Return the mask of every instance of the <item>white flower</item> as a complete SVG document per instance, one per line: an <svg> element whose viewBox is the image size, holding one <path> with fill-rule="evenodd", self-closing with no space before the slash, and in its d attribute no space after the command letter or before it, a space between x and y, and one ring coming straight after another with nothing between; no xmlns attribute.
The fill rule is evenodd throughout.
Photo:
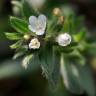
<svg viewBox="0 0 96 96"><path fill-rule="evenodd" d="M65 46L69 45L71 41L71 36L67 33L63 33L65 34L60 34L56 39L56 43L57 41L60 46Z"/></svg>
<svg viewBox="0 0 96 96"><path fill-rule="evenodd" d="M47 19L45 15L39 15L39 17L38 18L34 16L30 16L29 19L29 26L28 26L31 31L36 33L38 35L43 35L45 32L46 27L46 23Z"/></svg>
<svg viewBox="0 0 96 96"><path fill-rule="evenodd" d="M29 44L29 49L39 49L40 47L40 43L38 39L36 38L35 38L31 40Z"/></svg>

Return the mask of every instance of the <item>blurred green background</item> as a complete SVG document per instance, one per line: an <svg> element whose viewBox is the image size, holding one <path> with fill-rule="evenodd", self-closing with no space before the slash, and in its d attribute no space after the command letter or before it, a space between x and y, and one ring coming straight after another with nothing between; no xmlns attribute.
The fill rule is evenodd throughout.
<svg viewBox="0 0 96 96"><path fill-rule="evenodd" d="M8 41L9 40L5 39L4 32L7 32L14 31L10 26L9 21L9 17L10 15L14 15L13 8L13 5L11 4L11 0L0 0L0 96L75 96L75 95L78 96L80 95L73 94L67 91L62 84L60 84L58 85L58 89L53 92L54 93L50 92L47 80L42 76L42 73L38 65L32 66L33 65L29 65L28 69L26 70L23 68L22 68L20 59L14 61L11 59L14 53L14 50L11 50L8 46L14 42ZM60 6L65 6L72 7L75 11L78 16L80 15L84 15L85 17L85 24L90 32L90 34L94 35L94 34L96 35L96 15L96 1L94 0L47 0L47 4L46 2L45 5L45 7L48 3L49 9ZM92 60L92 64L96 65L96 59L92 58L95 60ZM94 71L93 72L94 77L96 75ZM20 16L18 14L14 14L16 15ZM85 96L85 95L86 94L82 95ZM55 92L55 95L54 94Z"/></svg>

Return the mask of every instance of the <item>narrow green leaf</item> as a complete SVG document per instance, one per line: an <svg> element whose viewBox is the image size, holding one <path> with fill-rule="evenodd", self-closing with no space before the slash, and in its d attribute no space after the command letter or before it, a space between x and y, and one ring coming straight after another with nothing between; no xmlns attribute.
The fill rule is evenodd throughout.
<svg viewBox="0 0 96 96"><path fill-rule="evenodd" d="M91 71L88 65L82 66L83 65L79 63L83 63L79 60L76 61L72 60L74 61L70 60L70 62L68 59L66 63L66 57L65 60L62 56L61 63L61 71L65 86L69 89L69 91L79 94L80 92L83 93L81 92L86 91L86 93L90 96L95 96L96 95L95 90L94 82ZM78 88L80 88L81 91L79 92Z"/></svg>
<svg viewBox="0 0 96 96"><path fill-rule="evenodd" d="M85 91L87 92L88 96L96 96L95 86L94 81L93 79L91 70L88 65L82 66L80 64L76 64L76 66L78 70L79 76L80 84Z"/></svg>
<svg viewBox="0 0 96 96"><path fill-rule="evenodd" d="M59 56L55 54L55 52L53 50L52 46L48 46L44 48L43 48L40 53L40 56L39 56L42 69L44 75L45 75L49 82L50 83L54 86L57 84L59 77L59 67L60 69L59 64Z"/></svg>
<svg viewBox="0 0 96 96"><path fill-rule="evenodd" d="M60 75L60 54L54 50L56 49L54 47L53 49L53 60L54 68L52 74L52 79L55 85L57 85Z"/></svg>
<svg viewBox="0 0 96 96"><path fill-rule="evenodd" d="M10 47L11 49L15 49L21 47L21 43L22 42L18 41L16 43L11 45Z"/></svg>
<svg viewBox="0 0 96 96"><path fill-rule="evenodd" d="M62 30L64 32L69 32L70 30L69 22L67 18L64 22L64 24Z"/></svg>
<svg viewBox="0 0 96 96"><path fill-rule="evenodd" d="M24 53L22 50L21 52L14 53L16 54L13 56L13 59L16 59L21 56L25 54Z"/></svg>
<svg viewBox="0 0 96 96"><path fill-rule="evenodd" d="M57 51L67 53L72 53L70 52L74 51L74 49L76 49L78 45L77 43L73 42L71 44L65 47L59 46L55 46L57 49Z"/></svg>
<svg viewBox="0 0 96 96"><path fill-rule="evenodd" d="M16 31L24 34L24 33L29 32L28 26L27 22L21 19L19 19L15 17L10 17L10 21L11 25Z"/></svg>
<svg viewBox="0 0 96 96"><path fill-rule="evenodd" d="M73 93L78 94L82 94L83 92L83 91L80 85L79 86L78 76L78 72L76 68L73 64L68 61L66 61L65 57L64 59L64 54L62 54L61 57L61 74L65 85L68 90Z"/></svg>
<svg viewBox="0 0 96 96"><path fill-rule="evenodd" d="M29 65L31 61L33 56L32 54L25 56L22 62L22 66L26 69L28 67L28 63Z"/></svg>
<svg viewBox="0 0 96 96"><path fill-rule="evenodd" d="M49 84L47 87L47 91L46 94L47 92L46 96L70 96L71 95L66 89L62 81L63 80L60 80L56 89L55 90L51 88L50 88Z"/></svg>
<svg viewBox="0 0 96 96"><path fill-rule="evenodd" d="M75 27L74 29L74 16L71 15L66 18L65 19L64 24L62 30L64 32L69 32L70 34L74 33L75 29L74 31Z"/></svg>
<svg viewBox="0 0 96 96"><path fill-rule="evenodd" d="M12 40L19 40L23 37L19 34L17 33L10 33L6 32L5 34L7 38L7 39Z"/></svg>

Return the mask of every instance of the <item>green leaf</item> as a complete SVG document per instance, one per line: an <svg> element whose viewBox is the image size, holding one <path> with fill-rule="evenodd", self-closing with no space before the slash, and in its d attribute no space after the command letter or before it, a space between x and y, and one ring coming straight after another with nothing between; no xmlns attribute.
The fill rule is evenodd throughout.
<svg viewBox="0 0 96 96"><path fill-rule="evenodd" d="M62 81L63 80L60 80L56 89L54 89L50 88L49 84L47 87L47 91L45 96L70 96L71 95L66 89Z"/></svg>
<svg viewBox="0 0 96 96"><path fill-rule="evenodd" d="M53 68L54 66L52 74L52 79L55 85L57 84L60 76L60 71L59 73L60 69L60 54L57 52L56 51L54 47L53 50L53 64L54 64Z"/></svg>
<svg viewBox="0 0 96 96"><path fill-rule="evenodd" d="M14 53L16 54L13 56L13 59L16 59L21 56L25 54L24 53L22 50L21 52Z"/></svg>
<svg viewBox="0 0 96 96"><path fill-rule="evenodd" d="M56 54L53 50L52 46L45 45L48 46L43 48L42 49L40 52L40 56L39 56L42 69L44 75L45 75L49 82L50 84L51 82L52 86L55 86L57 84L59 77L59 67L60 69L59 64L59 55Z"/></svg>
<svg viewBox="0 0 96 96"><path fill-rule="evenodd" d="M87 96L95 96L96 92L95 94L95 87L94 82L91 71L88 65L84 65L83 67L80 63L82 62L79 60L74 62L74 60L72 61L71 59L69 62L68 58L64 58L64 54L61 59L61 71L65 86L72 92L76 93L78 94L84 92L82 91L87 91L85 92L89 95Z"/></svg>
<svg viewBox="0 0 96 96"><path fill-rule="evenodd" d="M7 39L12 40L19 40L23 37L19 34L17 33L10 33L6 32L5 34L7 38Z"/></svg>
<svg viewBox="0 0 96 96"><path fill-rule="evenodd" d="M86 37L86 31L84 27L83 29L81 29L79 33L74 35L73 36L73 37L75 41L75 42L79 42L84 40Z"/></svg>
<svg viewBox="0 0 96 96"><path fill-rule="evenodd" d="M84 66L86 64L86 60L84 56L77 50L74 50L74 51L67 55L70 60L75 62L79 62L80 65Z"/></svg>
<svg viewBox="0 0 96 96"><path fill-rule="evenodd" d="M91 70L88 65L82 66L80 64L76 64L76 66L78 70L80 83L81 87L87 92L88 96L96 96L95 86L92 74Z"/></svg>
<svg viewBox="0 0 96 96"><path fill-rule="evenodd" d="M27 22L21 19L19 19L15 17L10 17L10 21L11 25L16 31L24 34L24 33L29 32L28 26Z"/></svg>
<svg viewBox="0 0 96 96"><path fill-rule="evenodd" d="M74 31L75 27L74 29L75 25L74 27L74 16L71 15L66 18L65 19L64 24L62 30L64 32L69 32L70 34L74 33L75 29Z"/></svg>
<svg viewBox="0 0 96 96"><path fill-rule="evenodd" d="M69 32L70 30L69 22L67 18L64 22L64 24L62 30L64 32Z"/></svg>
<svg viewBox="0 0 96 96"><path fill-rule="evenodd" d="M25 19L29 19L30 16L33 15L37 16L37 12L32 8L33 7L29 5L27 1L28 0L22 0L23 6L22 10L23 8L23 15L27 18Z"/></svg>
<svg viewBox="0 0 96 96"><path fill-rule="evenodd" d="M21 47L21 41L17 41L16 43L11 45L10 47L11 49L15 49Z"/></svg>
<svg viewBox="0 0 96 96"><path fill-rule="evenodd" d="M32 59L33 55L34 54L30 54L30 55L25 56L22 62L22 66L26 69L28 65L28 63L29 65Z"/></svg>
<svg viewBox="0 0 96 96"><path fill-rule="evenodd" d="M67 53L67 54L73 52L74 50L75 49L76 49L78 44L74 42L71 43L71 44L65 47L55 45L57 46L55 46L57 49L57 51Z"/></svg>
<svg viewBox="0 0 96 96"><path fill-rule="evenodd" d="M78 78L78 72L75 66L72 64L67 60L66 59L65 57L64 59L64 54L62 54L61 57L61 74L65 85L68 90L73 93L78 94L82 94L83 92L83 91L79 83Z"/></svg>
<svg viewBox="0 0 96 96"><path fill-rule="evenodd" d="M58 33L62 27L58 22L58 17L53 15L52 14L51 20L48 21L48 29L47 27L48 34L52 34L54 37L54 33L55 35L57 31ZM53 33L53 31L54 31L54 32Z"/></svg>

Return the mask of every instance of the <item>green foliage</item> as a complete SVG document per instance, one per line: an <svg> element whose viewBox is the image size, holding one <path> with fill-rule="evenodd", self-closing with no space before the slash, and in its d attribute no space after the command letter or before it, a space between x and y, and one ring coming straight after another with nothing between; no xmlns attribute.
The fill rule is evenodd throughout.
<svg viewBox="0 0 96 96"><path fill-rule="evenodd" d="M69 24L69 19L66 19L64 22L63 28L62 31L66 32L70 32L70 24L69 26L70 22Z"/></svg>
<svg viewBox="0 0 96 96"><path fill-rule="evenodd" d="M22 43L21 45L21 41L17 41L17 42L11 45L10 47L11 49L15 49L21 47Z"/></svg>
<svg viewBox="0 0 96 96"><path fill-rule="evenodd" d="M21 52L16 52L18 53L14 54L13 59L14 60L18 58L23 55L24 55L24 52L20 51Z"/></svg>
<svg viewBox="0 0 96 96"><path fill-rule="evenodd" d="M51 45L47 45L43 48L42 49L40 52L40 56L38 57L40 57L40 61L43 73L52 85L56 85L58 81L59 77L59 68L60 70L59 63L59 58L60 58L58 54L56 54L52 46Z"/></svg>
<svg viewBox="0 0 96 96"><path fill-rule="evenodd" d="M83 66L80 64L79 63L81 62L75 62L69 61L64 58L64 53L61 58L61 68L62 74L64 81L66 87L73 93L82 94L84 91L85 90L89 96L95 96L96 92L95 94L95 89L94 82L91 71L88 65Z"/></svg>
<svg viewBox="0 0 96 96"><path fill-rule="evenodd" d="M64 82L65 87L71 92L77 94L82 94L85 92L90 96L95 96L95 91L94 82L89 65L86 64L87 61L85 53L89 53L86 55L89 56L90 54L90 50L96 49L96 41L95 39L95 43L91 40L92 41L91 43L86 40L90 37L88 37L88 33L85 27L84 28L83 18L82 16L78 17L76 17L73 13L71 14L68 13L67 16L63 11L62 14L58 14L61 16L55 16L55 14L51 14L51 18L47 18L47 26L45 30L42 31L46 31L44 35L43 36L39 36L34 33L31 32L28 27L28 19L31 15L34 16L34 15L37 16L38 14L39 13L35 11L37 10L32 9L25 0L22 0L22 7L23 19L19 19L16 17L10 17L10 21L11 25L17 32L12 33L10 32L5 33L6 37L10 40L16 40L16 43L10 46L12 49L16 49L16 53L13 58L14 59L15 59L21 56L23 57L24 55L24 58L22 62L22 64L25 68L29 67L27 66L33 64L39 64L37 65L41 66L43 75L46 77L51 85L54 86L58 85L58 81L60 78L60 76L62 76L62 78ZM60 46L56 41L56 37L62 33L62 34L66 33L70 34L72 38L72 42L67 46ZM30 42L33 38L37 38L39 42L40 44L40 48L36 49L30 49L29 46ZM59 18L63 15L64 19L63 21ZM38 43L38 42L34 42L33 45ZM37 28L39 26L38 24ZM27 35L28 37L28 38L26 37ZM60 74L61 71L61 75Z"/></svg>
<svg viewBox="0 0 96 96"><path fill-rule="evenodd" d="M21 35L17 33L13 32L14 33L10 33L6 32L5 34L7 38L7 39L12 40L20 40L21 39Z"/></svg>
<svg viewBox="0 0 96 96"><path fill-rule="evenodd" d="M95 83L93 79L91 70L88 65L82 66L81 65L77 63L77 64L74 65L77 67L77 68L79 76L79 81L82 88L86 91L89 96L95 96L96 92L95 91L95 84L93 83Z"/></svg>
<svg viewBox="0 0 96 96"><path fill-rule="evenodd" d="M82 40L86 39L86 30L84 28L80 30L80 32L73 36L74 40L77 42L84 41Z"/></svg>
<svg viewBox="0 0 96 96"><path fill-rule="evenodd" d="M22 66L26 67L24 68L26 69L28 65L29 64L30 64L33 57L33 56L34 55L30 54L26 56L25 56L22 62Z"/></svg>
<svg viewBox="0 0 96 96"><path fill-rule="evenodd" d="M49 85L46 91L48 91L45 93L48 93L44 96L68 96L72 95L68 92L63 84L62 80L59 80L59 82L56 88L54 89L50 88L50 87Z"/></svg>
<svg viewBox="0 0 96 96"><path fill-rule="evenodd" d="M79 81L78 75L76 67L72 64L71 63L71 62L65 59L64 54L62 54L61 57L61 69L63 80L65 85L68 89L68 90L72 92L72 93L81 94L83 93L82 87L80 86Z"/></svg>
<svg viewBox="0 0 96 96"><path fill-rule="evenodd" d="M18 32L23 33L21 34L28 32L29 32L28 25L29 24L25 21L21 19L19 19L15 17L10 17L10 22L12 27Z"/></svg>

